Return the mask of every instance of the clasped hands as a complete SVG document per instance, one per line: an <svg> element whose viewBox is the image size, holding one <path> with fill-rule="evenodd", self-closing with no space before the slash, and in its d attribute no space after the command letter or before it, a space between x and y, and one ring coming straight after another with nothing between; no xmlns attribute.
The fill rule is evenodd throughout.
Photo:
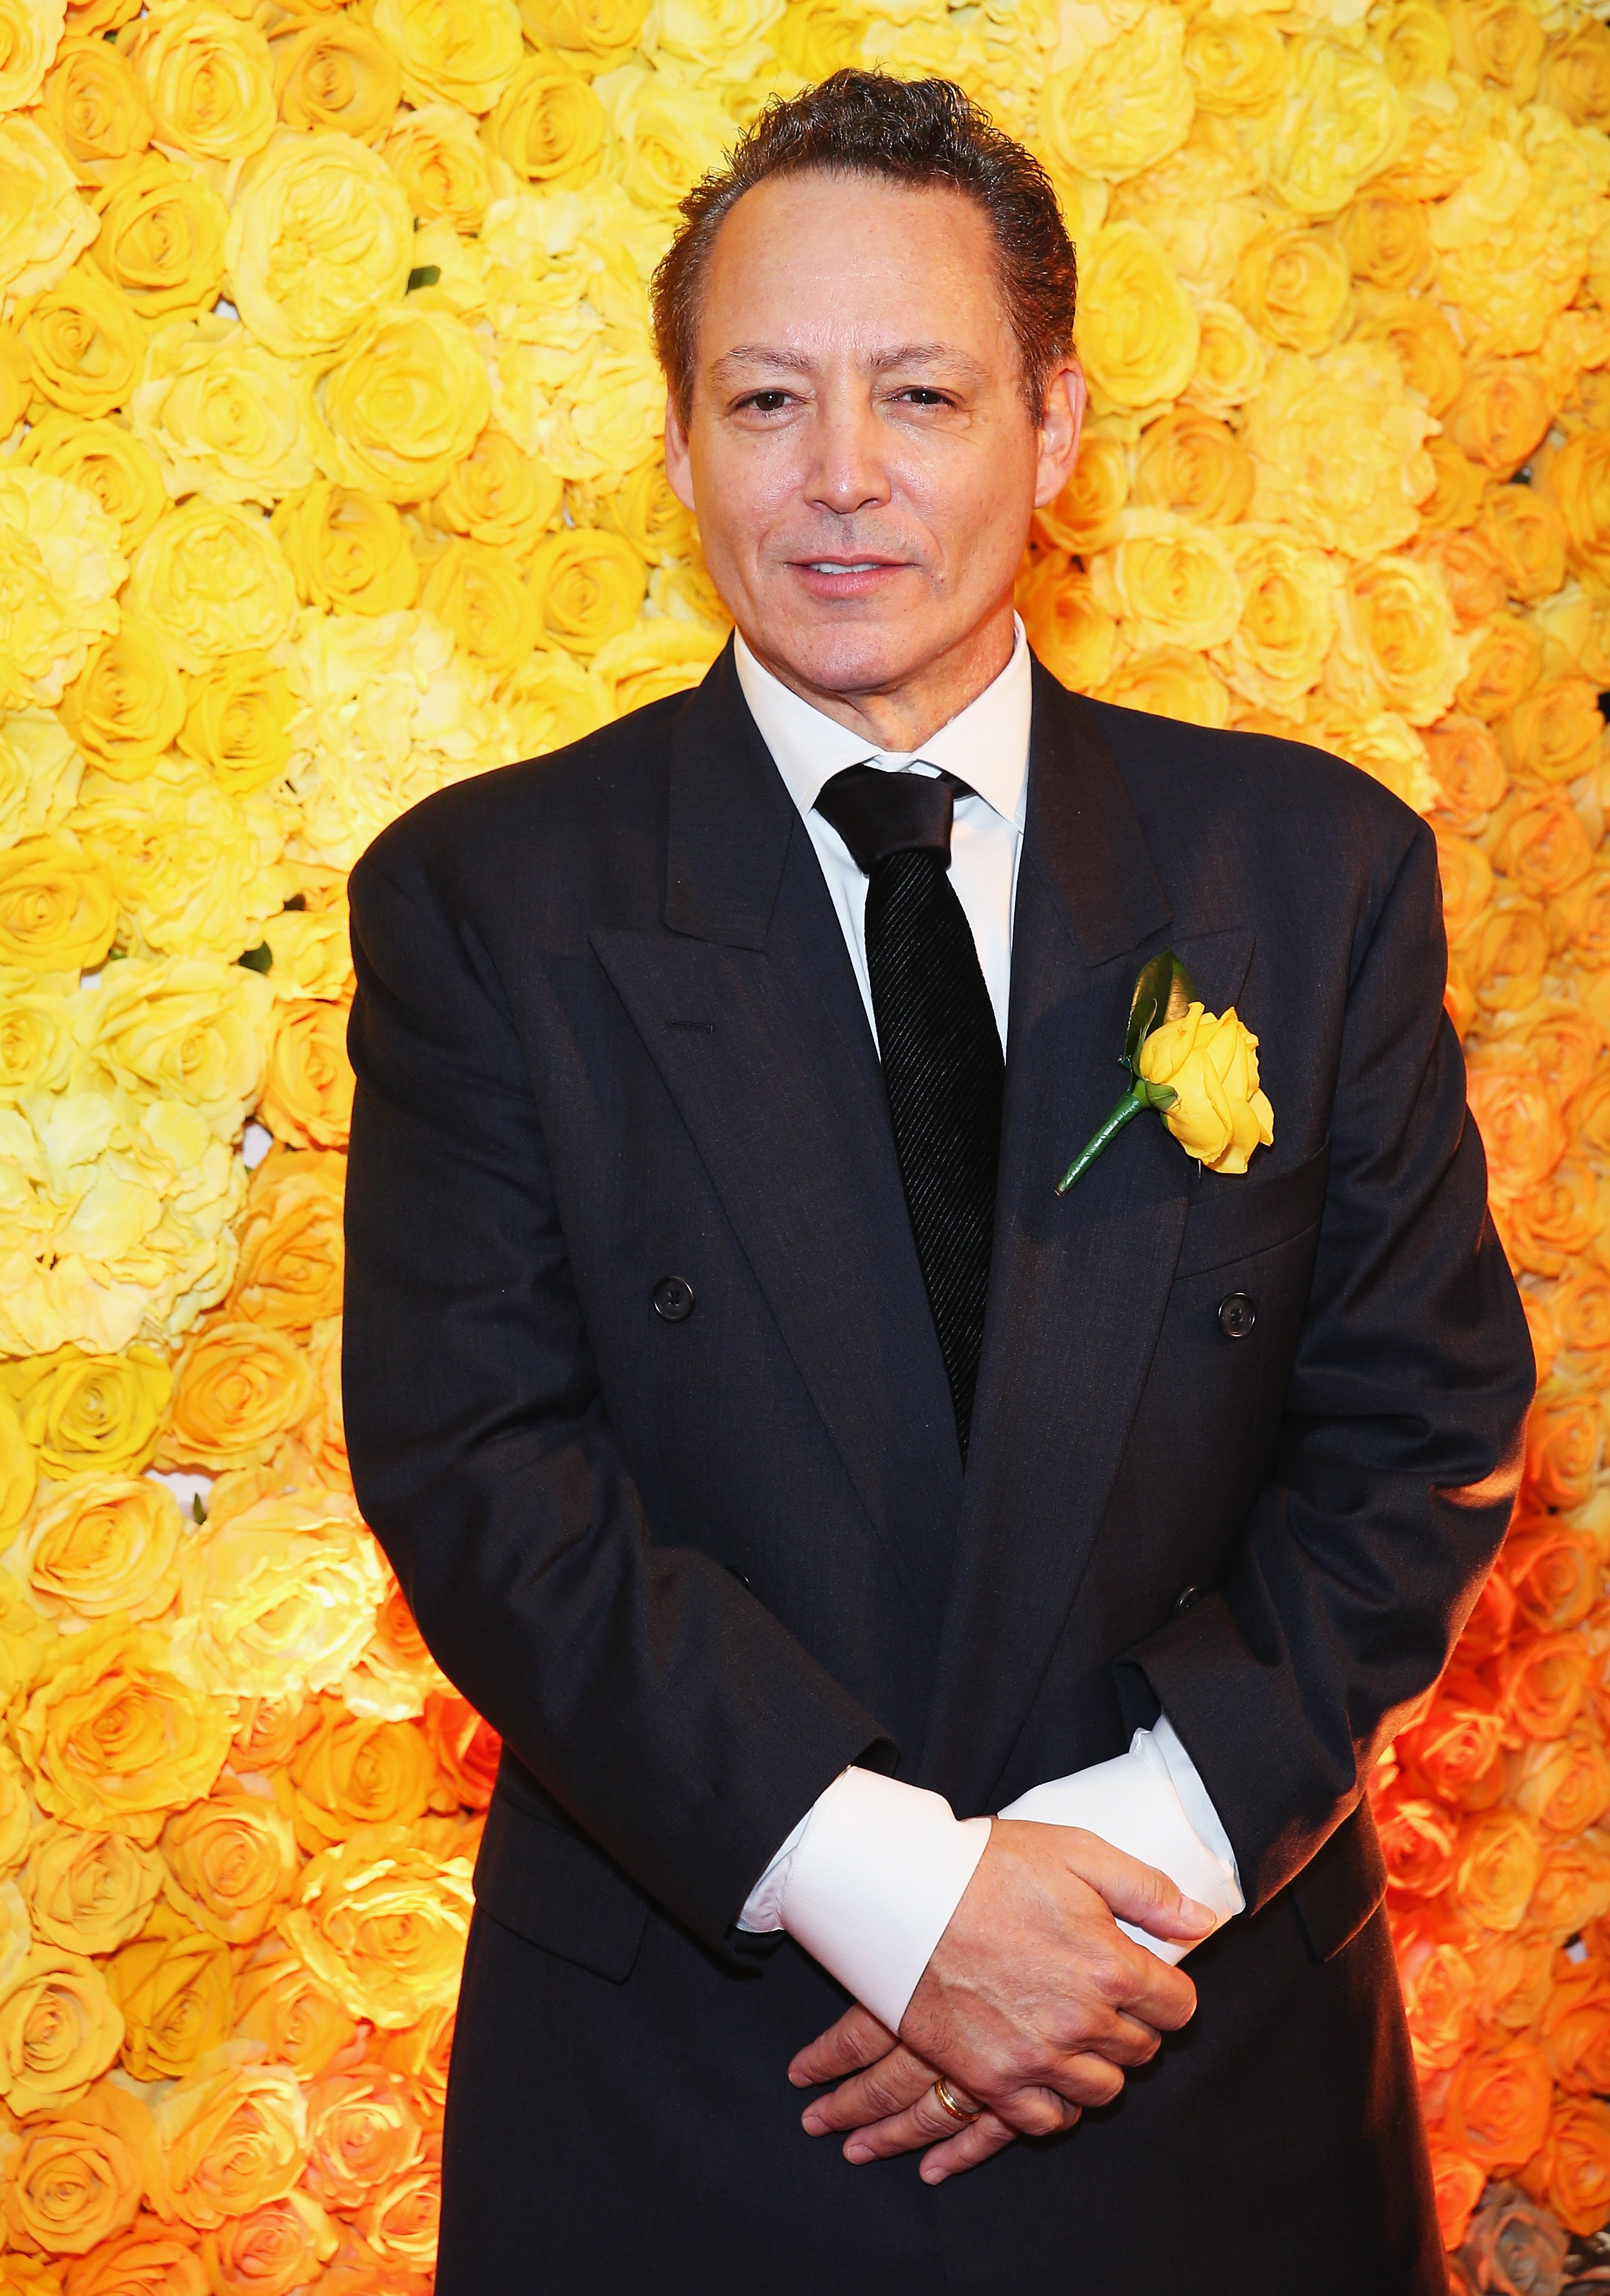
<svg viewBox="0 0 1610 2296"><path fill-rule="evenodd" d="M1165 2032L1185 2026L1197 2005L1191 1980L1127 1938L1116 1925L1119 1917L1160 1939L1197 1943L1214 1928L1214 1915L1182 1893L1165 1875L1079 1828L996 1818L985 1852L905 2010L897 2036L858 2004L794 2058L788 2075L796 2087L840 2083L807 2106L802 2123L811 2136L848 2132L843 2152L854 2163L922 2148L921 2177L931 2185L979 2164L1021 2136L1049 2136L1073 2126L1084 2106L1108 2103L1122 2089L1125 2069L1149 2062ZM938 2074L959 2105L982 2108L977 2120L961 2126L935 2099Z"/></svg>

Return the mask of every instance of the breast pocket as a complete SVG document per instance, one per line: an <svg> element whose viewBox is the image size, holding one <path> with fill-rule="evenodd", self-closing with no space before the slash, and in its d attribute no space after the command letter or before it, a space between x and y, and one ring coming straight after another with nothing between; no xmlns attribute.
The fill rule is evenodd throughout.
<svg viewBox="0 0 1610 2296"><path fill-rule="evenodd" d="M1175 1284L1276 1248L1317 1225L1323 1210L1328 1172L1328 1139L1312 1155L1284 1170L1260 1176L1256 1157L1246 1175L1220 1175L1205 1170L1187 1215L1185 1232L1175 1273Z"/></svg>

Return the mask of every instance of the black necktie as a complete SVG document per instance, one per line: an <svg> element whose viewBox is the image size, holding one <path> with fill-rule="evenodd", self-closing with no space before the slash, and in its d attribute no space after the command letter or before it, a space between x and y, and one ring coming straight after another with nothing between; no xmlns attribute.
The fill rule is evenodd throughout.
<svg viewBox="0 0 1610 2296"><path fill-rule="evenodd" d="M866 957L882 1063L909 1215L952 1393L958 1438L965 1464L983 1335L992 1242L1003 1084L1002 1047L968 922L948 876L956 781L859 765L833 775L815 801L869 879L865 921Z"/></svg>

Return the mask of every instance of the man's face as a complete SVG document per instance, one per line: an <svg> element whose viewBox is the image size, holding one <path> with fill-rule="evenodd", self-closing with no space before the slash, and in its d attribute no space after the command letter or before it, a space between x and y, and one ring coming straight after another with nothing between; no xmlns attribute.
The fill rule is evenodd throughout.
<svg viewBox="0 0 1610 2296"><path fill-rule="evenodd" d="M1062 371L1048 397L1047 418L1036 429L1021 394L1017 347L1000 291L990 223L971 199L946 189L909 189L875 178L809 175L770 179L742 197L720 227L706 278L689 427L667 416L667 465L674 488L697 512L707 565L754 651L797 688L829 702L961 681L977 686L968 662L991 652L983 676L993 675L1009 649L1011 590L1034 504L1053 497L1072 469L1083 395L1075 367Z"/></svg>

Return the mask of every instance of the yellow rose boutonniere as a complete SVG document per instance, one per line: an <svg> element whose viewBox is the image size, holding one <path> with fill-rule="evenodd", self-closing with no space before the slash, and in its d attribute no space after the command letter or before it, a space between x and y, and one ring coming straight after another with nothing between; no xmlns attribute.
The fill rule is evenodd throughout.
<svg viewBox="0 0 1610 2296"><path fill-rule="evenodd" d="M1259 1083L1256 1036L1245 1027L1231 1006L1220 1017L1206 1013L1187 970L1172 952L1163 951L1147 964L1136 982L1123 1059L1132 1076L1131 1086L1058 1181L1055 1193L1065 1193L1124 1126L1143 1109L1156 1109L1186 1152L1214 1171L1244 1175L1254 1149L1273 1144L1273 1111Z"/></svg>

